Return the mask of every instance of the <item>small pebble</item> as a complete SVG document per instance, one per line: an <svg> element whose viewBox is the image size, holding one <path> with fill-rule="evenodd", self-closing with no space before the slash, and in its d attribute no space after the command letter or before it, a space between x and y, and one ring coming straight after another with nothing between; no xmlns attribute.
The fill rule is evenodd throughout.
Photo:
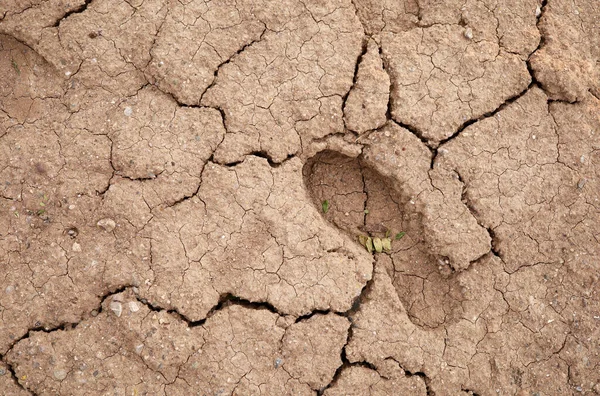
<svg viewBox="0 0 600 396"><path fill-rule="evenodd" d="M114 301L110 303L110 308L117 317L120 317L122 313L122 304L119 302Z"/></svg>
<svg viewBox="0 0 600 396"><path fill-rule="evenodd" d="M66 371L61 369L57 369L56 371L55 369L53 373L55 378L56 379L60 381L61 381L65 379L67 375L67 373Z"/></svg>
<svg viewBox="0 0 600 396"><path fill-rule="evenodd" d="M82 251L81 246L79 243L75 242L74 242L72 246L72 251L76 252L80 252Z"/></svg>
<svg viewBox="0 0 600 396"><path fill-rule="evenodd" d="M116 226L116 222L113 220L109 218L106 218L102 219L97 222L97 226L108 232L113 231Z"/></svg>
<svg viewBox="0 0 600 396"><path fill-rule="evenodd" d="M10 285L6 287L5 292L8 294L12 293L14 290L14 286Z"/></svg>
<svg viewBox="0 0 600 396"><path fill-rule="evenodd" d="M542 14L541 7L538 5L536 8L535 12L535 16L539 18L541 15Z"/></svg>
<svg viewBox="0 0 600 396"><path fill-rule="evenodd" d="M124 110L125 117L126 116L131 116L133 112L131 107L126 107Z"/></svg>
<svg viewBox="0 0 600 396"><path fill-rule="evenodd" d="M96 317L98 315L98 311L96 310L92 310L90 314L92 315L90 316Z"/></svg>
<svg viewBox="0 0 600 396"><path fill-rule="evenodd" d="M280 358L276 358L274 364L274 368L276 368L276 369L282 366L283 362L284 361Z"/></svg>
<svg viewBox="0 0 600 396"><path fill-rule="evenodd" d="M135 301L130 301L128 305L131 312L138 312L140 308L138 303Z"/></svg>
<svg viewBox="0 0 600 396"><path fill-rule="evenodd" d="M0 376L2 376L6 374L6 370L4 368L0 368Z"/></svg>
<svg viewBox="0 0 600 396"><path fill-rule="evenodd" d="M585 185L587 181L584 177L583 179L580 179L577 185L578 190L579 189L582 189Z"/></svg>
<svg viewBox="0 0 600 396"><path fill-rule="evenodd" d="M468 27L468 28L465 29L464 34L465 37L470 40L473 38L473 34L472 29Z"/></svg>

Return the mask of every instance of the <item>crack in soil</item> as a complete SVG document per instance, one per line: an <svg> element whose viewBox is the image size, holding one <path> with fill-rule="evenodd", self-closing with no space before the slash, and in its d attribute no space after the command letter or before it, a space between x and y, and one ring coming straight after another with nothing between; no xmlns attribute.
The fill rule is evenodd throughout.
<svg viewBox="0 0 600 396"><path fill-rule="evenodd" d="M51 27L59 27L63 20L67 19L69 17L74 14L79 14L84 12L92 2L94 0L85 0L83 4L82 4L78 7L64 14L61 18L57 19L54 23L49 26Z"/></svg>

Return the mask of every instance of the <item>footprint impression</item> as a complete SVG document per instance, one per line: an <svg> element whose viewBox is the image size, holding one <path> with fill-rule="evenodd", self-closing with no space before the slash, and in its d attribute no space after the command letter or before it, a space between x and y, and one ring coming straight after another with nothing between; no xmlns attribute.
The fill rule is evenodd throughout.
<svg viewBox="0 0 600 396"><path fill-rule="evenodd" d="M327 220L358 243L366 237L391 238L391 250L380 253L374 252L377 265L385 268L393 282L398 295L414 323L431 329L458 319L461 298L459 285L455 278L468 265L469 257L480 256L490 251L487 231L478 226L461 201L462 184L456 176L429 170L431 153L409 132L395 124L389 124L380 130L371 134L361 155L355 158L330 150L321 151L307 161L303 169L304 181L315 206ZM454 235L462 233L471 237L464 245L453 241ZM447 223L453 225L454 233L447 231ZM461 262L461 257L467 257L466 261Z"/></svg>

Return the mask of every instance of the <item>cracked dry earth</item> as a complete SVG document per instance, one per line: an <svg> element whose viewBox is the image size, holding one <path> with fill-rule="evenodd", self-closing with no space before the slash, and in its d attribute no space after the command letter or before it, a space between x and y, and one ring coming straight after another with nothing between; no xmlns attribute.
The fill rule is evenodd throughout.
<svg viewBox="0 0 600 396"><path fill-rule="evenodd" d="M599 395L600 391L600 3L593 0L0 0L0 395ZM386 231L407 233L389 251L371 254L358 242L359 235L383 236Z"/></svg>

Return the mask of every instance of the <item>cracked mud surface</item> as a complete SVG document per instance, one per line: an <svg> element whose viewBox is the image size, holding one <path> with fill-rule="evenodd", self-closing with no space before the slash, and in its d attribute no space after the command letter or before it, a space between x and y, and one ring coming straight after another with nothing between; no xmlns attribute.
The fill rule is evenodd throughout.
<svg viewBox="0 0 600 396"><path fill-rule="evenodd" d="M0 0L0 395L535 395L600 394L600 6L595 0L466 0L206 1L195 0ZM371 254L359 242L359 236L392 239L390 250Z"/></svg>

